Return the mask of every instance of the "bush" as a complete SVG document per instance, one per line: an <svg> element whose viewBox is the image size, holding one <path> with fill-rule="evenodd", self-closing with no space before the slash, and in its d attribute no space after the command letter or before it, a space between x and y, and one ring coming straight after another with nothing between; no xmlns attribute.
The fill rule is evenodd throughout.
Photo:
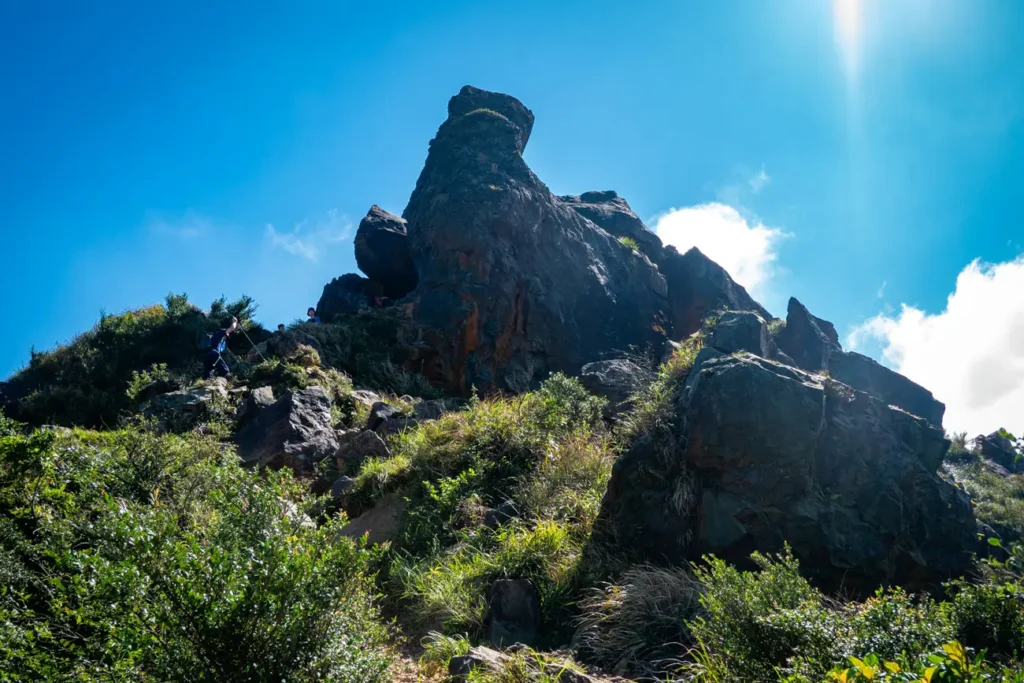
<svg viewBox="0 0 1024 683"><path fill-rule="evenodd" d="M954 636L967 647L999 656L1020 658L1024 656L1024 546L1018 545L1009 548L1005 562L995 558L986 558L980 563L981 574L979 583L972 583L962 580L954 580L947 587L954 597L943 606L951 624ZM993 544L1001 548L1001 543L992 539Z"/></svg>
<svg viewBox="0 0 1024 683"><path fill-rule="evenodd" d="M238 468L236 458L214 441L196 436L158 436L140 428L104 434L48 432L0 439L0 572L5 580L0 591L0 680L121 680L128 679L236 681L384 681L391 658L384 644L388 634L373 604L367 554L351 542L338 537L338 522L328 522L318 530L293 502L301 490L287 472L258 474Z"/></svg>
<svg viewBox="0 0 1024 683"><path fill-rule="evenodd" d="M972 462L965 464L946 465L954 480L971 496L976 517L993 529L1007 543L1024 538L1024 474L1013 474L1009 476L1003 476L990 471L982 462Z"/></svg>
<svg viewBox="0 0 1024 683"><path fill-rule="evenodd" d="M205 335L218 327L227 316L235 315L257 343L267 333L252 324L251 316L255 308L250 298L244 297L230 304L221 299L214 302L207 314L187 302L185 295L169 294L164 305L156 305L115 315L103 315L94 328L76 337L69 343L43 353L33 352L29 365L11 377L8 384L12 397L19 399L12 416L36 426L46 423L70 426L102 427L116 425L123 412L134 407L135 396L126 393L135 373L149 372L163 364L163 370L175 377L197 377L200 373L203 352L199 346ZM248 349L248 341L240 335L230 339L230 350L239 353Z"/></svg>

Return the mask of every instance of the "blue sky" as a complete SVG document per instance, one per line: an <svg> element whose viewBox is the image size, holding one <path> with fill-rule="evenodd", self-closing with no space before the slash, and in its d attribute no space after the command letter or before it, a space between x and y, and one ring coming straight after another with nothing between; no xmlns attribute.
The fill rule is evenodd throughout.
<svg viewBox="0 0 1024 683"><path fill-rule="evenodd" d="M209 3L4 3L0 8L0 221L5 267L0 273L0 376L24 364L32 347L47 348L94 324L101 310L113 312L158 301L169 291L186 292L202 306L218 296L253 295L268 326L300 316L330 278L355 269L351 239L355 226L373 202L398 213L403 210L450 96L466 83L517 95L538 117L525 159L556 194L614 188L662 234L712 250L728 235L740 254L735 264L771 312L784 316L787 296L795 295L863 349L929 386L947 403L974 391L954 422L984 431L1016 415L1023 430L1024 305L1012 304L1024 234L1024 206L1018 196L1024 173L1024 61L1017 58L1024 33L1024 4L998 1L787 0L780 2L524 2L512 3L257 3L212 9ZM985 347L958 365L985 370L942 384L942 356ZM978 287L967 290L976 258Z"/></svg>

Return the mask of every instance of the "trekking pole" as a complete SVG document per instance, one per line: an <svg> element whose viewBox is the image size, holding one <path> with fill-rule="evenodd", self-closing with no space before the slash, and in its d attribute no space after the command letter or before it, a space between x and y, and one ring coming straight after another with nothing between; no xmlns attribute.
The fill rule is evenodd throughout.
<svg viewBox="0 0 1024 683"><path fill-rule="evenodd" d="M248 340L252 347L263 361L267 360L259 350L241 325L239 323L239 329L243 334L247 340Z"/></svg>

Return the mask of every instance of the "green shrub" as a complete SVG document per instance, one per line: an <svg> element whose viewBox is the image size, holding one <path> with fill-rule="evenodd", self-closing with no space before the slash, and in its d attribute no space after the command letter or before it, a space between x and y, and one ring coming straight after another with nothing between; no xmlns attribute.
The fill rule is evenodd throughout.
<svg viewBox="0 0 1024 683"><path fill-rule="evenodd" d="M987 659L984 653L974 655L958 641L950 641L932 653L909 658L903 656L896 661L886 659L873 654L860 658L850 658L849 666L838 666L830 672L827 681L835 683L852 683L862 681L921 683L1024 683L1024 670L1012 671L1008 668L998 666ZM803 679L789 679L795 683Z"/></svg>
<svg viewBox="0 0 1024 683"><path fill-rule="evenodd" d="M981 573L978 581L973 583L963 580L952 581L946 587L954 596L943 607L951 623L954 636L967 647L977 650L985 650L991 654L1002 656L1024 657L1024 546L1014 545L1006 553L1006 559L986 558L978 565ZM1001 547L1001 543L991 538L991 544Z"/></svg>
<svg viewBox="0 0 1024 683"><path fill-rule="evenodd" d="M385 644L388 634L373 604L367 554L351 542L338 537L338 521L315 527L294 502L301 490L287 472L258 474L239 468L235 456L207 437L159 436L137 428L102 434L44 432L0 439L0 571L5 580L0 591L0 680L151 680L240 681L383 681L391 659Z"/></svg>
<svg viewBox="0 0 1024 683"><path fill-rule="evenodd" d="M221 325L224 318L236 315L256 343L267 333L252 324L251 316L255 308L251 299L246 296L228 305L222 298L214 302L207 314L187 302L185 295L169 294L164 305L156 305L115 315L103 315L95 327L50 351L32 354L29 365L9 378L9 391L20 399L12 416L32 425L51 424L94 427L115 425L125 412L134 408L134 397L126 393L135 373L151 371L162 363L170 376L194 378L200 374L203 352L200 345L206 334ZM242 355L250 346L243 335L230 338L229 349Z"/></svg>
<svg viewBox="0 0 1024 683"><path fill-rule="evenodd" d="M626 247L634 252L639 252L639 245L635 239L625 236L623 236L618 238L619 243Z"/></svg>

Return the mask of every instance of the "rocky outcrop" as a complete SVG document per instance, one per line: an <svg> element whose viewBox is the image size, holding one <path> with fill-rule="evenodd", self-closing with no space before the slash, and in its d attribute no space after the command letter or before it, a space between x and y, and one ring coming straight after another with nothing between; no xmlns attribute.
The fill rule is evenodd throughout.
<svg viewBox="0 0 1024 683"><path fill-rule="evenodd" d="M234 440L243 462L276 468L287 466L299 472L308 472L320 461L335 454L338 448L336 436L331 423L331 399L321 386L313 386L299 391L288 392L272 405L263 409L235 435Z"/></svg>
<svg viewBox="0 0 1024 683"><path fill-rule="evenodd" d="M349 273L334 279L325 286L321 297L317 305L316 309L322 321L331 322L339 315L356 313L361 309L370 306L374 299L384 294L384 289L380 284L353 273Z"/></svg>
<svg viewBox="0 0 1024 683"><path fill-rule="evenodd" d="M771 345L765 320L759 314L748 311L728 311L720 316L710 333L707 341L708 345L725 353L731 353L745 351L763 357L769 357L771 352Z"/></svg>
<svg viewBox="0 0 1024 683"><path fill-rule="evenodd" d="M854 352L840 352L832 355L829 367L830 375L837 380L873 395L888 403L927 420L934 425L941 427L946 406L934 398L931 392L900 374L889 369L864 355Z"/></svg>
<svg viewBox="0 0 1024 683"><path fill-rule="evenodd" d="M796 363L798 367L813 372L823 371L829 368L832 355L842 351L837 332L831 323L812 315L805 306L795 298L790 298L788 303L786 325L775 340L778 348Z"/></svg>
<svg viewBox="0 0 1024 683"><path fill-rule="evenodd" d="M652 262L657 263L661 257L663 246L656 234L647 228L640 218L632 211L625 199L612 190L587 192L579 196L561 196L561 200L582 216L617 238L627 238L635 241L640 251L646 255Z"/></svg>
<svg viewBox="0 0 1024 683"><path fill-rule="evenodd" d="M813 315L796 298L790 298L786 323L776 341L778 350L785 354L785 362L793 361L798 367L812 372L827 371L832 378L873 395L888 403L927 420L933 425L941 426L945 408L928 390L862 354L843 351L833 324Z"/></svg>
<svg viewBox="0 0 1024 683"><path fill-rule="evenodd" d="M1012 441L997 431L986 436L980 435L974 439L975 452L983 458L1003 468L1008 474L1013 473L1024 472L1024 457L1019 454Z"/></svg>
<svg viewBox="0 0 1024 683"><path fill-rule="evenodd" d="M610 418L627 409L629 400L640 384L651 373L646 373L635 363L628 359L613 359L586 364L581 370L580 381L590 392L603 397L608 401L604 409L604 417Z"/></svg>
<svg viewBox="0 0 1024 683"><path fill-rule="evenodd" d="M650 560L680 563L710 553L744 566L752 551L777 552L788 542L804 568L822 587L864 593L891 582L920 589L935 588L941 581L965 571L976 547L975 522L967 496L936 474L948 445L940 428L841 383L745 353L729 355L707 347L700 355L674 400L674 418L668 430L655 430L640 437L615 465L594 536Z"/></svg>
<svg viewBox="0 0 1024 683"><path fill-rule="evenodd" d="M368 430L353 430L338 435L337 439L338 445L336 456L339 470L355 472L368 457L375 457L385 459L390 457L391 453L384 442L376 432Z"/></svg>
<svg viewBox="0 0 1024 683"><path fill-rule="evenodd" d="M384 295L390 298L400 298L415 288L418 278L409 252L406 225L404 220L374 205L360 223L354 240L356 263L371 281L380 283Z"/></svg>
<svg viewBox="0 0 1024 683"><path fill-rule="evenodd" d="M447 389L466 394L473 385L480 390L529 387L556 369L577 375L581 367L611 349L661 347L665 337L666 284L655 265L561 201L533 174L521 156L532 129L533 114L514 97L467 87L449 101L448 117L431 143L428 157L406 210L410 251L420 279L417 289L406 298L414 329L425 351L420 360L430 379Z"/></svg>
<svg viewBox="0 0 1024 683"><path fill-rule="evenodd" d="M751 298L744 288L733 280L725 270L694 247L682 255L673 247L664 248L659 267L666 279L668 291L671 338L675 340L684 339L701 328L704 321L712 312L725 310L740 311L753 311L766 320L771 319L771 315L759 304Z"/></svg>

